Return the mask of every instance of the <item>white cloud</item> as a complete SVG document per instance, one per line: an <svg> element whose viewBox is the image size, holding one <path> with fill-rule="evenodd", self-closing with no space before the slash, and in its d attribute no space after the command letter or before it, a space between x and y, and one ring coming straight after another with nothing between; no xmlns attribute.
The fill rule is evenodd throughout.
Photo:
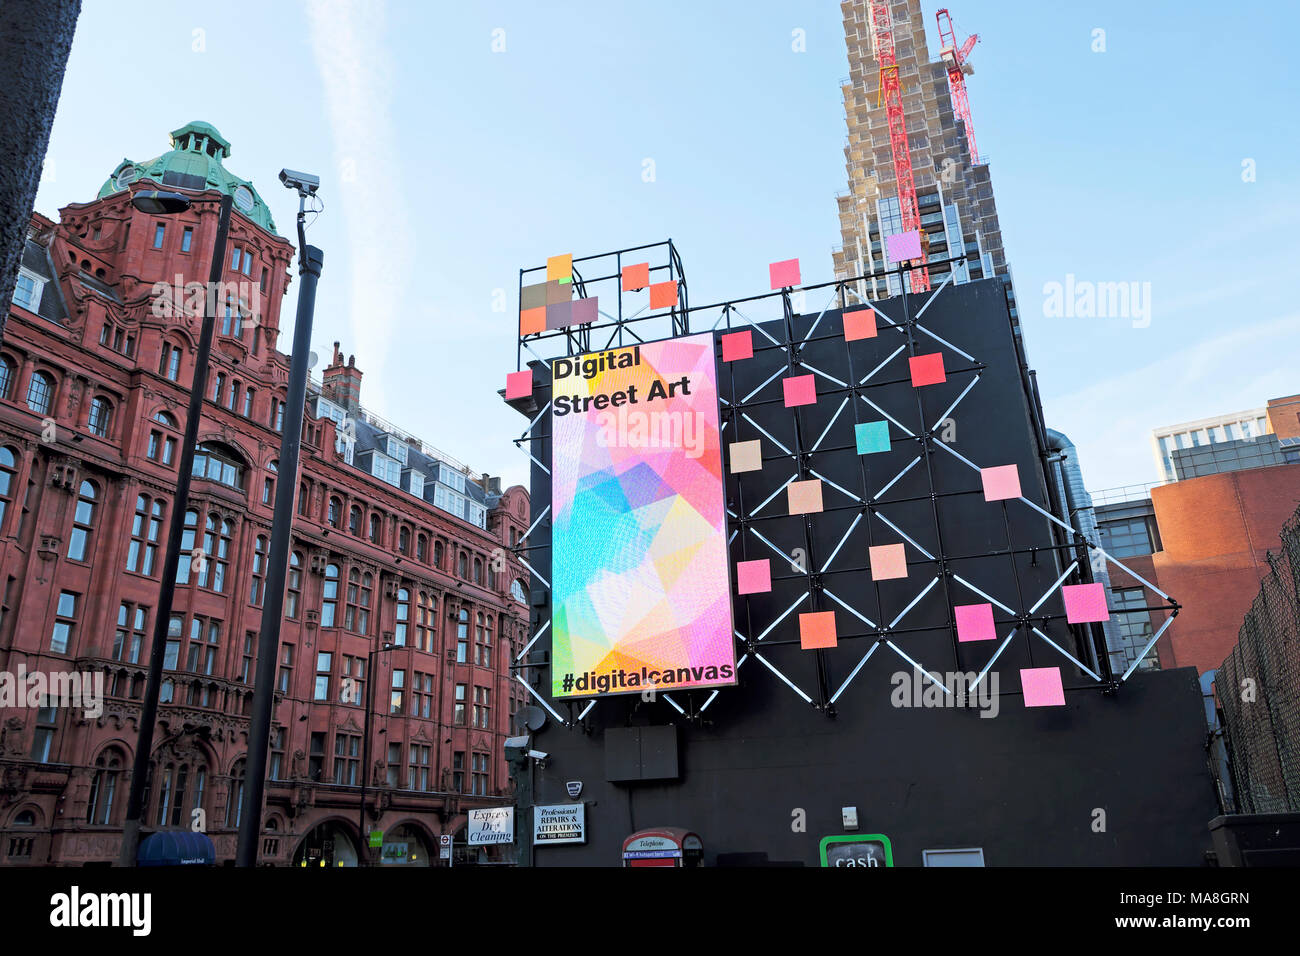
<svg viewBox="0 0 1300 956"><path fill-rule="evenodd" d="M322 174L322 195L336 204L326 214L341 207L347 222L347 249L328 251L326 266L342 261L350 271L350 324L353 340L344 351L364 353L367 372L367 405L386 408L385 370L395 314L400 314L400 292L412 271L413 230L395 186L403 181L400 144L391 119L392 84L391 55L385 38L386 12L384 3L355 0L306 0L311 48L322 80L330 126L335 146L335 168Z"/></svg>
<svg viewBox="0 0 1300 956"><path fill-rule="evenodd" d="M1153 428L1264 406L1269 399L1300 392L1300 384L1286 357L1300 353L1300 313L1246 325L1167 355L1150 364L1092 384L1069 394L1042 397L1047 426L1064 432L1077 446L1088 490L1097 490L1158 480L1150 439ZM1275 357L1269 370L1269 356Z"/></svg>

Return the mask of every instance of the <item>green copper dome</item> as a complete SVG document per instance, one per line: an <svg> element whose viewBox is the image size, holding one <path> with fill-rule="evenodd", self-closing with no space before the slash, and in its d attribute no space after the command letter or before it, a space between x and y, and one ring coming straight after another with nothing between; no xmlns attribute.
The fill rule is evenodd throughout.
<svg viewBox="0 0 1300 956"><path fill-rule="evenodd" d="M125 189L130 183L140 180L148 180L162 187L193 191L216 189L233 197L235 209L273 234L277 232L268 208L251 183L232 174L222 164L231 151L230 143L210 124L195 120L170 133L172 150L146 162L138 163L125 159L114 170L99 192L98 198L104 198Z"/></svg>

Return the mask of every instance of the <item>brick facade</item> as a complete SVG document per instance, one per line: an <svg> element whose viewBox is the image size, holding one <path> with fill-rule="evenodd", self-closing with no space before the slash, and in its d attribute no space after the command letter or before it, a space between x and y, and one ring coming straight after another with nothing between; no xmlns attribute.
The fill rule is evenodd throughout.
<svg viewBox="0 0 1300 956"><path fill-rule="evenodd" d="M49 266L39 312L13 304L3 344L5 387L0 399L0 588L0 671L97 671L105 675L103 713L17 706L0 710L0 864L105 864L116 859L125 807L200 319L195 315L158 315L156 282L206 282L216 222L215 202L163 219L136 212L124 190L62 210L59 225L34 215L28 250ZM383 829L421 863L436 853L437 836L463 827L467 808L511 802L502 744L523 694L508 665L526 637L527 609L515 584L525 573L509 552L530 524L528 495L522 487L484 489L485 529L344 462L334 421L314 418L308 401L279 664L262 862L342 864L355 857L360 773L371 773L367 828ZM288 381L288 357L275 349L294 250L287 241L235 211L229 240L226 281L245 283L257 321L217 327L199 441L209 460L192 484L193 540L187 541L173 607L174 636L159 714L144 831L189 826L201 807L220 862L232 861L264 584L280 433L275 426ZM360 767L364 703L375 679L370 768ZM375 658L374 673L359 674L358 662L388 641L402 645Z"/></svg>

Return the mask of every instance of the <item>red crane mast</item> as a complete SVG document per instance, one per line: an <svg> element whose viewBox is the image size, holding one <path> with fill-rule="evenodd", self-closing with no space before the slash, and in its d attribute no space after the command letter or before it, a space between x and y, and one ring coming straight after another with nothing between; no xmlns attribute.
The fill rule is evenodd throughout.
<svg viewBox="0 0 1300 956"><path fill-rule="evenodd" d="M889 0L874 0L870 4L870 18L874 41L874 47L880 70L880 82L877 105L885 104L887 114L891 149L898 191L902 232L920 231L920 220L913 171L901 97L901 87L896 59ZM912 292L926 291L930 287L923 248L918 267L911 271Z"/></svg>
<svg viewBox="0 0 1300 956"><path fill-rule="evenodd" d="M959 50L956 45L952 21L947 8L937 10L936 18L941 44L941 59L946 63L951 98L956 115L964 124L972 163L979 162L973 123L971 118L965 81L965 75L974 71L967 61L968 55L978 39L978 35L970 35Z"/></svg>

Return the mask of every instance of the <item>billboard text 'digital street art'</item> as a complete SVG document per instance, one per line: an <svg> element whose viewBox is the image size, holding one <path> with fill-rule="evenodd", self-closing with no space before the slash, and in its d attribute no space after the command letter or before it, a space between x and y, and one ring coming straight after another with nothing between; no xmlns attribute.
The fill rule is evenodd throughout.
<svg viewBox="0 0 1300 956"><path fill-rule="evenodd" d="M554 360L552 365L553 539L552 696L569 698L734 685L735 662L714 339L706 333Z"/></svg>

